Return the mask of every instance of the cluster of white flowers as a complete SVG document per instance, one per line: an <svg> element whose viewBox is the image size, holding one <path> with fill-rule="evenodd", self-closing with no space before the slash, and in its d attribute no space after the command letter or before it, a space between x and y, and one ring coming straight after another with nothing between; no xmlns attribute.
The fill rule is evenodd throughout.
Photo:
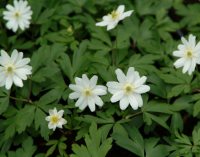
<svg viewBox="0 0 200 157"><path fill-rule="evenodd" d="M140 77L138 72L133 69L135 68L131 67L130 67L127 72L127 76L123 73L121 69L117 69L116 71L117 79L119 82L111 81L107 83L108 91L113 95L111 98L111 102L114 103L118 101L120 101L120 108L124 110L128 107L129 103L133 109L137 111L138 107L142 107L143 103L142 99L141 94L149 91L150 87L143 84L145 83L147 78L145 76L141 77ZM75 105L76 106L81 110L85 109L87 106L90 108L91 112L95 111L95 105L96 103L99 107L103 106L103 102L99 96L105 95L107 92L107 88L104 86L96 85L97 83L98 77L94 76L89 80L87 76L83 74L82 78L75 77L75 83L77 84L71 84L70 83L69 88L75 92L71 93L69 96L70 99L78 99L78 100Z"/></svg>
<svg viewBox="0 0 200 157"><path fill-rule="evenodd" d="M141 94L148 92L151 88L149 86L144 84L148 78L145 76L140 77L139 73L132 67L129 67L126 76L121 69L116 69L115 73L117 77L118 82L112 81L107 82L107 87L102 85L97 85L98 76L93 76L90 80L85 73L82 76L82 78L76 77L75 80L75 84L70 84L69 88L74 91L69 96L70 99L78 99L75 104L80 110L84 110L88 106L91 112L95 112L96 106L102 107L104 103L103 102L100 96L106 95L108 90L112 95L110 100L113 104L119 101L120 110L124 110L130 105L134 111L138 109L138 108L143 106L143 100ZM28 65L31 59L27 58L23 58L23 53L14 49L10 57L7 52L1 49L0 62L0 86L5 86L5 88L9 90L12 86L14 82L14 84L19 87L23 87L23 84L22 80L26 80L28 75L32 75L32 67ZM188 42L183 36L181 39L183 44L178 45L178 50L174 51L173 55L180 58L173 64L177 68L183 67L182 73L188 72L190 76L194 70L197 64L200 64L200 42L196 43L196 37L190 34ZM15 32L19 29L24 30L29 28L32 14L31 8L26 0L14 0L13 6L9 4L5 6L7 10L3 12L3 17L7 22L6 27L14 32ZM132 14L133 10L128 11L124 12L126 7L124 5L120 5L117 9L113 11L109 14L103 17L103 21L96 23L96 26L107 26L107 30L110 30L116 27L119 22ZM45 119L49 122L48 127L49 129L53 129L54 132L57 127L61 128L68 122L63 118L64 110L57 111L57 109L55 108L49 110L49 115Z"/></svg>

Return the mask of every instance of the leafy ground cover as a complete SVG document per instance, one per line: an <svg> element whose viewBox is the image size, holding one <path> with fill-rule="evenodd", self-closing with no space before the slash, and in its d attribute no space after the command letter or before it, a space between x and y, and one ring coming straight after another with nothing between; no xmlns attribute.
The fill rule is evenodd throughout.
<svg viewBox="0 0 200 157"><path fill-rule="evenodd" d="M7 4L13 4L13 0L0 0L0 48L11 54L15 48L27 58L31 58L29 64L32 68L32 73L23 83L23 87L13 85L8 91L0 80L0 98L0 157L46 157L50 156L65 157L117 157L121 156L134 157L188 157L200 157L200 80L198 63L192 74L182 73L182 68L175 68L174 63L177 59L172 53L177 50L178 45L182 44L181 36L187 40L190 34L196 35L196 42L200 41L200 4L198 0L106 0L97 1L93 0L27 0L32 10L30 27L24 30L13 31L6 27L6 21L3 16ZM107 94L101 94L101 98L104 103L102 107L96 106L95 110L88 107L82 110L75 105L77 100L73 100L68 97L73 91L69 84L76 84L75 79L85 74L90 78L98 76L98 85L106 86L108 81L118 81L115 72L119 67L125 74L130 67L134 67L141 77L146 76L146 85L150 87L149 91L142 94L143 105L137 109L133 109L130 104L126 109L122 109L119 101L111 103L112 92L107 90ZM109 31L104 27L95 26L101 21L104 16L116 9L121 5L125 5L125 11L134 10L132 14L119 22L117 26ZM62 121L62 128L49 129L48 121L53 120L49 117L49 111L55 108L64 113L60 116L67 121ZM2 75L2 52L0 58L1 67L0 71ZM89 96L91 91L84 93Z"/></svg>

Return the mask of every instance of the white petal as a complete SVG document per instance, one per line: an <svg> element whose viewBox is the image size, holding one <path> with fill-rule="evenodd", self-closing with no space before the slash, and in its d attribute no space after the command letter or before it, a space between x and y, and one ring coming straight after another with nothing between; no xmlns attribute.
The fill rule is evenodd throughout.
<svg viewBox="0 0 200 157"><path fill-rule="evenodd" d="M125 75L122 71L121 69L117 69L116 71L115 69L115 72L117 76L117 80L121 83L123 83L127 81L127 79Z"/></svg>
<svg viewBox="0 0 200 157"><path fill-rule="evenodd" d="M6 51L2 50L1 51L1 58L0 62L1 60L0 64L4 66L8 63L10 63L10 57L7 53Z"/></svg>
<svg viewBox="0 0 200 157"><path fill-rule="evenodd" d="M125 6L124 5L120 5L120 7L119 5L116 11L118 12L116 13L122 14L124 12Z"/></svg>
<svg viewBox="0 0 200 157"><path fill-rule="evenodd" d="M31 74L31 70L26 68L18 68L20 69L16 69L15 72L16 75L23 80L26 80L27 78L27 76L25 76Z"/></svg>
<svg viewBox="0 0 200 157"><path fill-rule="evenodd" d="M12 77L9 75L6 79L6 84L5 85L7 86L5 86L8 91L11 87L13 83Z"/></svg>
<svg viewBox="0 0 200 157"><path fill-rule="evenodd" d="M75 83L78 85L82 85L82 79L78 77L75 77Z"/></svg>
<svg viewBox="0 0 200 157"><path fill-rule="evenodd" d="M189 44L187 40L183 37L181 37L181 40L186 47L189 47Z"/></svg>
<svg viewBox="0 0 200 157"><path fill-rule="evenodd" d="M194 51L198 51L196 52L200 53L200 43L199 41L194 49Z"/></svg>
<svg viewBox="0 0 200 157"><path fill-rule="evenodd" d="M18 57L18 51L15 49L14 49L11 55L11 59L13 63L15 63Z"/></svg>
<svg viewBox="0 0 200 157"><path fill-rule="evenodd" d="M82 78L83 81L82 82L83 87L87 88L89 86L90 82L90 81L85 73L84 75L83 73Z"/></svg>
<svg viewBox="0 0 200 157"><path fill-rule="evenodd" d="M87 106L88 105L86 100L84 100L82 104L80 104L79 108L80 110L84 110Z"/></svg>
<svg viewBox="0 0 200 157"><path fill-rule="evenodd" d="M196 44L196 37L191 34L189 36L189 41L188 41L190 45L190 47L194 48Z"/></svg>
<svg viewBox="0 0 200 157"><path fill-rule="evenodd" d="M64 111L64 110L61 110L57 113L61 119L62 115L63 117Z"/></svg>
<svg viewBox="0 0 200 157"><path fill-rule="evenodd" d="M140 103L138 103L136 98L132 95L131 95L127 98L129 98L129 102L131 106L133 109L133 110L137 110L139 105L138 104Z"/></svg>
<svg viewBox="0 0 200 157"><path fill-rule="evenodd" d="M50 109L49 112L50 117L52 115L58 114L57 113L57 109L55 107L54 109Z"/></svg>
<svg viewBox="0 0 200 157"><path fill-rule="evenodd" d="M114 22L116 21L111 21L113 22L108 23L107 28L108 31L116 27L118 23L118 21Z"/></svg>
<svg viewBox="0 0 200 157"><path fill-rule="evenodd" d="M174 51L173 54L173 56L178 57L183 57L184 55L183 51Z"/></svg>
<svg viewBox="0 0 200 157"><path fill-rule="evenodd" d="M137 101L138 102L138 106L141 107L143 106L143 102L142 97L140 94L133 94L133 95Z"/></svg>
<svg viewBox="0 0 200 157"><path fill-rule="evenodd" d="M107 26L108 24L108 22L106 21L102 21L97 23L96 22L96 26Z"/></svg>
<svg viewBox="0 0 200 157"><path fill-rule="evenodd" d="M85 98L82 96L77 100L77 102L75 104L76 107L78 107L83 103Z"/></svg>
<svg viewBox="0 0 200 157"><path fill-rule="evenodd" d="M142 77L134 82L135 88L136 88L142 85L146 82L147 77L146 76L142 76Z"/></svg>
<svg viewBox="0 0 200 157"><path fill-rule="evenodd" d="M94 100L95 98L95 102L98 106L102 107L104 103L103 103L102 99L98 96L95 96Z"/></svg>
<svg viewBox="0 0 200 157"><path fill-rule="evenodd" d="M127 78L128 82L132 83L134 80L135 69L133 67L129 67L129 68L127 72Z"/></svg>
<svg viewBox="0 0 200 157"><path fill-rule="evenodd" d="M188 48L183 44L179 44L178 47L178 51L179 49L182 53L183 52Z"/></svg>
<svg viewBox="0 0 200 157"><path fill-rule="evenodd" d="M81 86L73 84L71 84L70 83L69 88L74 91L81 92L83 89Z"/></svg>
<svg viewBox="0 0 200 157"><path fill-rule="evenodd" d="M98 78L95 74L90 80L90 87L93 88L96 86Z"/></svg>
<svg viewBox="0 0 200 157"><path fill-rule="evenodd" d="M114 103L120 100L124 97L124 92L122 91L120 91L116 93L111 97L111 102Z"/></svg>
<svg viewBox="0 0 200 157"><path fill-rule="evenodd" d="M63 125L66 124L67 124L67 120L66 120L63 118L62 117L60 121Z"/></svg>
<svg viewBox="0 0 200 157"><path fill-rule="evenodd" d="M108 88L113 88L118 89L118 90L122 88L122 84L118 82L112 81L108 81L110 82L106 82L108 83L106 84Z"/></svg>
<svg viewBox="0 0 200 157"><path fill-rule="evenodd" d="M70 93L69 96L70 99L75 99L79 98L81 94L77 92L72 92L74 93Z"/></svg>
<svg viewBox="0 0 200 157"><path fill-rule="evenodd" d="M123 97L120 101L120 108L121 110L125 110L128 106L129 105L129 101L127 97Z"/></svg>
<svg viewBox="0 0 200 157"><path fill-rule="evenodd" d="M91 112L94 112L95 110L95 103L94 98L90 97L88 99L88 106Z"/></svg>
<svg viewBox="0 0 200 157"><path fill-rule="evenodd" d="M185 58L181 58L177 60L174 64L174 65L176 68L180 68L180 67L184 66L185 62L186 62Z"/></svg>
<svg viewBox="0 0 200 157"><path fill-rule="evenodd" d="M13 78L14 84L19 87L23 87L23 82L22 81L18 76L14 75Z"/></svg>
<svg viewBox="0 0 200 157"><path fill-rule="evenodd" d="M188 71L188 74L191 75L193 71L194 71L196 66L196 62L195 61L191 61L191 65Z"/></svg>
<svg viewBox="0 0 200 157"><path fill-rule="evenodd" d="M93 91L94 94L97 95L106 95L107 93L107 88L106 87L101 85L97 85Z"/></svg>
<svg viewBox="0 0 200 157"><path fill-rule="evenodd" d="M17 62L15 66L16 66L16 68L22 67L29 63L30 61L30 59L29 58L26 58L22 59L18 61Z"/></svg>
<svg viewBox="0 0 200 157"><path fill-rule="evenodd" d="M53 129L54 132L56 129L56 125L55 125L51 123L49 123L48 126L49 129Z"/></svg>
<svg viewBox="0 0 200 157"><path fill-rule="evenodd" d="M182 72L185 73L188 71L191 65L191 61L186 61L183 67L183 68Z"/></svg>
<svg viewBox="0 0 200 157"><path fill-rule="evenodd" d="M151 88L147 85L141 85L141 86L135 89L134 92L139 94L148 92L150 89Z"/></svg>
<svg viewBox="0 0 200 157"><path fill-rule="evenodd" d="M50 121L51 117L49 116L48 115L45 119L46 121Z"/></svg>
<svg viewBox="0 0 200 157"><path fill-rule="evenodd" d="M127 17L131 16L131 15L133 11L134 10L129 10L131 11L124 12L120 18L120 20L121 20Z"/></svg>

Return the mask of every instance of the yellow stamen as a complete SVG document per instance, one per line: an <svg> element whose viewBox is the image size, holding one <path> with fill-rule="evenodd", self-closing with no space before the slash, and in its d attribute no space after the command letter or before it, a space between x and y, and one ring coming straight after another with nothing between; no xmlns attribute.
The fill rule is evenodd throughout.
<svg viewBox="0 0 200 157"><path fill-rule="evenodd" d="M85 89L84 91L84 95L87 96L91 96L92 94L91 90L89 89Z"/></svg>
<svg viewBox="0 0 200 157"><path fill-rule="evenodd" d="M118 15L117 11L112 11L111 13L112 19L114 19L118 18L119 14Z"/></svg>
<svg viewBox="0 0 200 157"><path fill-rule="evenodd" d="M8 65L5 70L7 74L12 74L14 71L14 67L12 65Z"/></svg>
<svg viewBox="0 0 200 157"><path fill-rule="evenodd" d="M132 93L134 89L133 85L129 84L126 84L124 87L125 93L128 94Z"/></svg>
<svg viewBox="0 0 200 157"><path fill-rule="evenodd" d="M21 17L20 16L20 12L15 12L14 16L17 18Z"/></svg>
<svg viewBox="0 0 200 157"><path fill-rule="evenodd" d="M54 114L51 118L51 122L54 124L57 124L59 120L59 117L55 115Z"/></svg>
<svg viewBox="0 0 200 157"><path fill-rule="evenodd" d="M193 54L192 53L191 51L187 51L186 55L187 55L188 58L191 58Z"/></svg>

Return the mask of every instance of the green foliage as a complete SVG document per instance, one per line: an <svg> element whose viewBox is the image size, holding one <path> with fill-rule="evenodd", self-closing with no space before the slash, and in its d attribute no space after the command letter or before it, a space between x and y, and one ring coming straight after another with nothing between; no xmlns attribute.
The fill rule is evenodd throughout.
<svg viewBox="0 0 200 157"><path fill-rule="evenodd" d="M187 37L190 33L194 35L200 40L200 4L198 0L122 0L118 1L106 0L27 0L33 12L30 28L16 33L6 29L6 22L3 18L3 12L7 4L13 3L13 0L0 0L0 47L10 54L13 49L17 49L31 59L32 73L24 83L23 88L13 86L8 92L4 87L0 87L0 157L104 157L132 156L145 157L200 157L200 151L200 83L199 64L192 75L183 74L181 69L175 69L173 65L176 59L172 54L181 42L181 36ZM119 103L110 103L111 93L101 97L104 103L103 107L97 107L95 112L91 113L88 109L81 111L75 106L75 102L69 99L70 90L68 86L75 81L75 77L81 77L83 73L89 76L98 75L98 85L106 85L107 82L116 80L115 69L120 68L125 71L131 66L135 68L141 76L147 76L146 84L152 89L147 93L142 95L143 101L143 106L135 111L130 107L123 111L119 110ZM133 14L122 21L113 29L108 32L105 28L95 26L96 22L101 21L101 18L116 9L121 4L125 4L125 11L134 10ZM64 110L64 117L67 121L66 125L53 131L48 128L48 123L45 119L50 109L55 108Z"/></svg>
<svg viewBox="0 0 200 157"><path fill-rule="evenodd" d="M72 146L72 150L73 150L75 154L70 155L70 157L83 157L81 156L90 157L105 157L109 150L111 149L112 145L112 138L106 138L105 132L102 128L98 129L97 130L97 125L94 123L92 123L89 129L89 134L85 135L85 140L86 146L82 145L80 146L76 144L73 144Z"/></svg>

